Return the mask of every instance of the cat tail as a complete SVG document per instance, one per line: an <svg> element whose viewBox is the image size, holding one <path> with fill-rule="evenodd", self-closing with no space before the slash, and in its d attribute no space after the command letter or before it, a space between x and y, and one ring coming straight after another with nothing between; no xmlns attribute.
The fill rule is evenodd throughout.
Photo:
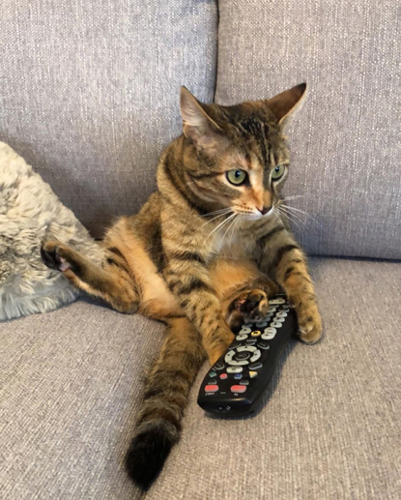
<svg viewBox="0 0 401 500"><path fill-rule="evenodd" d="M205 352L201 342L200 335L186 318L177 318L168 320L168 327L167 336L159 357L150 372L145 388L144 402L138 416L135 435L128 450L126 458L126 467L129 475L142 489L147 490L161 470L168 456L173 445L179 440L184 410L188 402L188 394L191 386L205 358Z"/></svg>

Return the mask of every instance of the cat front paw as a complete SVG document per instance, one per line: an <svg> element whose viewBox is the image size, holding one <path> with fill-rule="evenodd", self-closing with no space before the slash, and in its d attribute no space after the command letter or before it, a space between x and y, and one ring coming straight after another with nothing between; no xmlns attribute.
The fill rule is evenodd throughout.
<svg viewBox="0 0 401 500"><path fill-rule="evenodd" d="M308 344L313 344L319 341L322 335L322 320L317 305L315 301L311 301L310 303L304 304L300 304L296 309L299 329L298 334L302 341Z"/></svg>
<svg viewBox="0 0 401 500"><path fill-rule="evenodd" d="M70 265L66 258L63 256L65 253L63 247L61 243L56 241L48 241L43 244L40 250L42 260L48 268L58 270L62 272L67 271L70 267Z"/></svg>
<svg viewBox="0 0 401 500"><path fill-rule="evenodd" d="M261 289L251 289L240 293L231 303L228 308L227 323L234 332L239 329L242 323L250 320L261 319L267 314L268 306L268 298L266 292Z"/></svg>

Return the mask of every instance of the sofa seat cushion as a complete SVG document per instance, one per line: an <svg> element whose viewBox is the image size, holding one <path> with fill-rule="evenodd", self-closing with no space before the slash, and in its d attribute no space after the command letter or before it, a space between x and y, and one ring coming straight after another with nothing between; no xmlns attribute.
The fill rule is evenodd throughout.
<svg viewBox="0 0 401 500"><path fill-rule="evenodd" d="M399 491L401 433L399 415L401 408L401 344L399 340L401 317L399 302L401 291L401 263L329 259L311 260L311 268L316 284L325 330L324 338L316 346L307 346L295 341L289 346L259 413L255 417L229 420L208 417L196 403L197 392L207 369L206 363L190 393L190 403L184 419L182 440L173 450L159 479L146 495L147 500L202 500L207 498L230 500L316 498L335 500L339 498L397 498ZM0 325L0 429L0 482L4 498L27 500L33 498L99 498L116 499L140 498L141 492L127 479L123 465L124 455L130 441L143 388L143 375L162 345L163 326L139 316L123 315L94 303L79 301L52 313L36 315Z"/></svg>
<svg viewBox="0 0 401 500"><path fill-rule="evenodd" d="M57 498L84 499L134 499L140 497L140 492L127 477L124 468L124 456L132 437L136 414L143 389L143 379L147 368L160 349L163 337L163 326L139 316L124 315L99 305L82 300L51 313L36 315L0 324L0 464L1 497L7 499Z"/></svg>
<svg viewBox="0 0 401 500"><path fill-rule="evenodd" d="M401 440L400 412L401 408L401 310L399 304L401 293L401 263L329 259L312 259L312 274L316 282L325 333L320 343L310 347L295 341L287 350L287 357L275 377L271 388L264 398L265 405L255 417L230 420L207 417L196 403L198 389L207 367L200 374L191 394L191 401L184 422L183 439L173 451L158 481L146 496L146 500L202 500L208 498L226 500L277 499L282 500L307 499L337 500L341 498L399 498L401 466L400 454Z"/></svg>

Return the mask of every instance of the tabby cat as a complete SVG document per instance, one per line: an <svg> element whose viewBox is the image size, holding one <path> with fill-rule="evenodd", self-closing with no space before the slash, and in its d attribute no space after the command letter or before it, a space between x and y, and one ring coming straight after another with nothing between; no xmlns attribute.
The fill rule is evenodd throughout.
<svg viewBox="0 0 401 500"><path fill-rule="evenodd" d="M283 132L285 122L303 100L307 85L301 84L270 99L244 103L229 107L201 103L185 88L181 88L181 112L183 120L183 134L172 142L162 154L157 171L158 190L151 196L137 215L121 218L108 230L102 243L105 254L103 265L98 266L61 242L49 241L42 246L42 258L49 267L59 269L77 287L108 302L113 308L126 313L138 313L167 323L167 334L160 356L150 371L146 385L143 405L138 417L135 436L127 454L126 465L130 476L144 489L148 488L161 469L173 445L178 441L189 389L206 355L211 365L219 358L233 339L233 333L245 317L264 316L268 306L268 297L280 290L284 290L297 313L300 339L309 344L320 340L322 326L313 285L308 273L305 255L296 242L280 211L283 201L280 192L289 171L289 156Z"/></svg>

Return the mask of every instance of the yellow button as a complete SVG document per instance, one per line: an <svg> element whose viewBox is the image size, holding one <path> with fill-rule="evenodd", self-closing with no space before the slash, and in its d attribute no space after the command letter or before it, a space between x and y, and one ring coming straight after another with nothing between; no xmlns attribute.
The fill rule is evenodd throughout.
<svg viewBox="0 0 401 500"><path fill-rule="evenodd" d="M255 378L257 376L257 372L255 371L249 371L249 377L251 378Z"/></svg>
<svg viewBox="0 0 401 500"><path fill-rule="evenodd" d="M253 331L251 333L252 338L253 337L257 337L261 335L261 331L257 330Z"/></svg>

